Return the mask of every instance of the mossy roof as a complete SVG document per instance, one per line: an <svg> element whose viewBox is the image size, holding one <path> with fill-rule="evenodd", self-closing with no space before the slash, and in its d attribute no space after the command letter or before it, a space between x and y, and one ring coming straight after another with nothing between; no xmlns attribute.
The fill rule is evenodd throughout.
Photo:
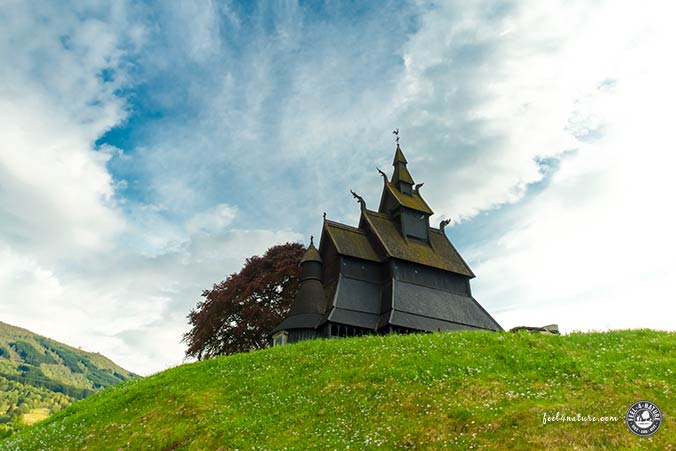
<svg viewBox="0 0 676 451"><path fill-rule="evenodd" d="M418 193L413 193L411 196L400 192L392 183L386 183L385 188L394 198L399 204L405 207L431 215L433 212L431 209Z"/></svg>
<svg viewBox="0 0 676 451"><path fill-rule="evenodd" d="M381 260L369 241L364 230L327 220L324 225L325 230L335 246L338 253L344 255L372 261L380 262Z"/></svg>
<svg viewBox="0 0 676 451"><path fill-rule="evenodd" d="M363 215L369 225L373 230L375 235L381 242L387 253L392 257L421 264L464 275L470 277L475 276L469 267L441 230L429 228L430 244L414 239L405 239L401 233L395 220L388 215L368 210L363 210Z"/></svg>
<svg viewBox="0 0 676 451"><path fill-rule="evenodd" d="M401 164L395 167L392 178L392 183L395 184L401 181L405 182L411 185L415 184L414 183L413 179L405 165Z"/></svg>
<svg viewBox="0 0 676 451"><path fill-rule="evenodd" d="M395 156L392 164L396 166L399 163L407 164L407 161L404 155L402 150L399 145L398 143L397 146L395 153Z"/></svg>
<svg viewBox="0 0 676 451"><path fill-rule="evenodd" d="M317 249L314 245L315 244L311 242L303 256L300 263L302 264L302 263L310 261L315 261L321 263L322 263L322 260L320 255Z"/></svg>

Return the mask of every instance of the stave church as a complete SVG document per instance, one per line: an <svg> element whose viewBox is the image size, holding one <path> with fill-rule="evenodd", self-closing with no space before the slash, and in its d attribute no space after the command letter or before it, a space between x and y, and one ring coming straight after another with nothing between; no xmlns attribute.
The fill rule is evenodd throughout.
<svg viewBox="0 0 676 451"><path fill-rule="evenodd" d="M397 138L391 178L379 170L383 185L378 211L368 209L363 198L352 191L360 206L361 212L358 227L324 219L318 249L312 239L300 263L302 272L299 289L288 315L271 333L273 346L317 338L347 337L369 334L403 333L463 330L503 330L500 326L472 295L470 281L475 275L447 237L444 228L449 221L442 221L438 228L430 227L429 220L433 212L420 193L421 184L415 184Z"/></svg>

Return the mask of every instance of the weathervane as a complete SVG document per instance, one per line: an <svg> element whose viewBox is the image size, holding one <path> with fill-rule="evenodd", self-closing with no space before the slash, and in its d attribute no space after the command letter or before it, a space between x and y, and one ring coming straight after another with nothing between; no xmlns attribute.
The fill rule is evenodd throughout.
<svg viewBox="0 0 676 451"><path fill-rule="evenodd" d="M392 132L395 136L396 134L396 142L398 147L399 145L399 130L398 128Z"/></svg>

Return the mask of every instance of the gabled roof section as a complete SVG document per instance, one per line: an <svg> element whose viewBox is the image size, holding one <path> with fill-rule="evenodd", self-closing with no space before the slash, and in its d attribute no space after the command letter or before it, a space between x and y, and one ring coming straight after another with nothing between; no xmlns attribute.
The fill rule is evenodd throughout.
<svg viewBox="0 0 676 451"><path fill-rule="evenodd" d="M432 228L429 229L430 244L413 239L406 240L401 233L395 220L388 215L367 210L363 210L362 216L375 235L381 242L383 247L390 257L413 262L471 277L475 277L473 273L447 238L440 230Z"/></svg>
<svg viewBox="0 0 676 451"><path fill-rule="evenodd" d="M334 244L338 253L342 255L359 258L376 262L380 262L381 260L369 241L365 232L357 228L332 221L326 220L324 224L324 229Z"/></svg>
<svg viewBox="0 0 676 451"><path fill-rule="evenodd" d="M411 195L403 194L391 183L386 183L384 188L383 197L381 201L381 205L383 204L384 198L388 193L394 198L395 202L402 206L424 213L430 215L434 213L428 205L416 191Z"/></svg>

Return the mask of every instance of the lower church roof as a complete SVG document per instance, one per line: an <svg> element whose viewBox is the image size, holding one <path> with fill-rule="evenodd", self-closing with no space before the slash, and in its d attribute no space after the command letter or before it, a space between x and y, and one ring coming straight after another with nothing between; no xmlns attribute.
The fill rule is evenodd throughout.
<svg viewBox="0 0 676 451"><path fill-rule="evenodd" d="M340 254L376 262L380 262L381 260L369 241L364 231L354 227L327 220L325 223L325 229L336 247L337 252Z"/></svg>
<svg viewBox="0 0 676 451"><path fill-rule="evenodd" d="M289 316L286 318L270 332L271 335L281 330L300 329L313 329L317 327L325 315L313 313L308 314L298 314Z"/></svg>

